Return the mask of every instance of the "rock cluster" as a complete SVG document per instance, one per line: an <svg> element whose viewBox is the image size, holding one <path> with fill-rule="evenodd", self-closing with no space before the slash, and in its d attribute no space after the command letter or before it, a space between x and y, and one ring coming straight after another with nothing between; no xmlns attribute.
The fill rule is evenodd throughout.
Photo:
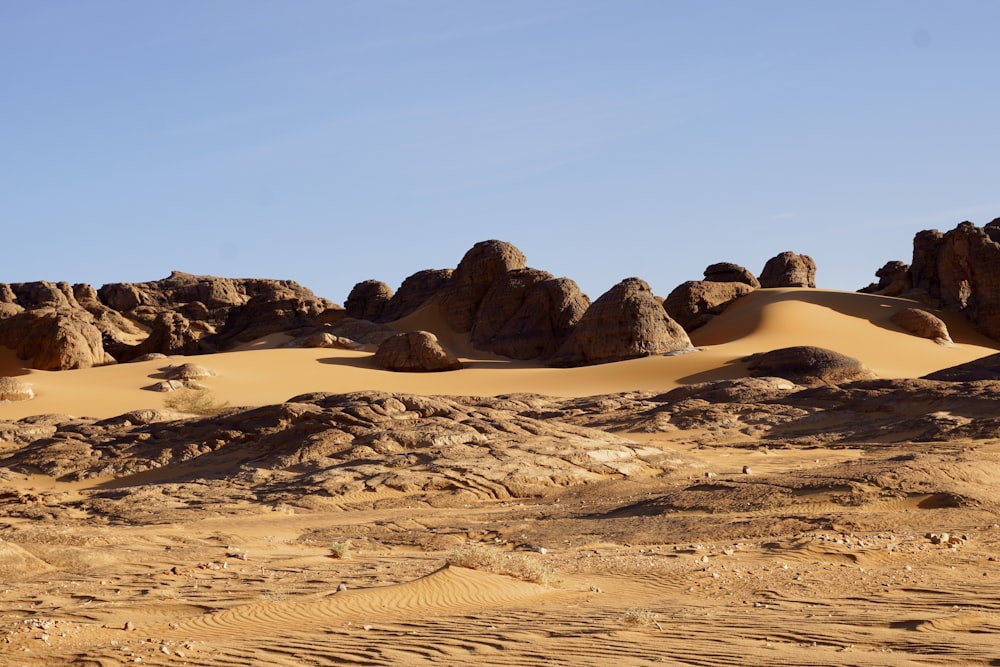
<svg viewBox="0 0 1000 667"><path fill-rule="evenodd" d="M961 222L954 230L943 233L936 230L925 230L914 235L912 263L907 265L900 261L889 262L876 272L879 282L863 288L862 292L911 298L941 309L964 313L981 332L994 339L1000 339L1000 233L1000 217L980 228L970 221Z"/></svg>

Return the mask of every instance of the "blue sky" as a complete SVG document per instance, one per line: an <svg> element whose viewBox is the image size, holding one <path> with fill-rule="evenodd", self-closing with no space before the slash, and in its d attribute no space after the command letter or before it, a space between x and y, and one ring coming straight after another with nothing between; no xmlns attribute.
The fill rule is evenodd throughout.
<svg viewBox="0 0 1000 667"><path fill-rule="evenodd" d="M819 287L852 290L867 284L885 260L910 260L912 235L924 228L950 229L966 218L981 225L999 216L1000 2L893 0L783 1L559 0L0 0L0 225L5 240L0 282L55 280L99 284L160 279L174 269L201 274L292 279L341 304L356 281L377 277L393 286L420 269L453 267L476 241L497 237L519 246L532 266L572 278L594 299L624 277L641 276L661 295L718 261L735 261L758 273L768 258L788 249L816 259Z"/></svg>

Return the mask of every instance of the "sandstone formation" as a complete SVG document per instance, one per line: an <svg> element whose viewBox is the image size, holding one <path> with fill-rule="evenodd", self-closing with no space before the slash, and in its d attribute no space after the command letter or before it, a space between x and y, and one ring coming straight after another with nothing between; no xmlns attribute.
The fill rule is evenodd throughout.
<svg viewBox="0 0 1000 667"><path fill-rule="evenodd" d="M973 361L937 371L924 376L924 379L948 382L963 382L1000 381L1000 354L993 354Z"/></svg>
<svg viewBox="0 0 1000 667"><path fill-rule="evenodd" d="M406 278L378 316L378 320L384 322L391 322L397 320L413 313L426 303L447 285L454 272L449 269L428 269L416 273Z"/></svg>
<svg viewBox="0 0 1000 667"><path fill-rule="evenodd" d="M374 321L378 320L393 295L391 288L383 282L375 280L367 280L357 284L353 287L344 304L346 317Z"/></svg>
<svg viewBox="0 0 1000 667"><path fill-rule="evenodd" d="M477 243L465 254L441 293L440 301L446 321L453 330L460 333L470 332L473 328L481 301L496 279L508 271L525 268L527 260L520 250L508 243L496 240L489 240Z"/></svg>
<svg viewBox="0 0 1000 667"><path fill-rule="evenodd" d="M460 360L443 348L434 334L424 331L412 331L398 334L388 338L380 344L374 356L374 363L382 369L400 372L435 372L456 370L462 368Z"/></svg>
<svg viewBox="0 0 1000 667"><path fill-rule="evenodd" d="M811 346L795 346L752 355L743 359L751 375L758 377L778 377L787 379L799 384L837 384L857 380L873 378L874 374L855 358L827 349Z"/></svg>
<svg viewBox="0 0 1000 667"><path fill-rule="evenodd" d="M901 295L910 289L911 285L909 272L910 266L899 260L894 260L888 262L874 274L880 279L877 283L873 283L859 291L865 293L869 293L895 297Z"/></svg>
<svg viewBox="0 0 1000 667"><path fill-rule="evenodd" d="M648 284L639 278L629 278L622 281L591 304L555 355L546 362L550 365L566 367L606 363L691 348L691 342L685 330L667 315L661 304L653 295Z"/></svg>
<svg viewBox="0 0 1000 667"><path fill-rule="evenodd" d="M477 348L517 359L539 359L551 356L559 347L590 305L589 299L581 292L575 282L565 278L556 278L547 272L526 268L508 271L496 278L481 301L471 333L471 341Z"/></svg>
<svg viewBox="0 0 1000 667"><path fill-rule="evenodd" d="M727 308L731 303L754 290L753 286L745 282L722 282L706 280L702 281L688 281L675 288L664 300L663 306L668 315L689 333L704 325Z"/></svg>
<svg viewBox="0 0 1000 667"><path fill-rule="evenodd" d="M816 265L811 257L787 251L781 253L767 261L759 278L760 286L764 288L799 287L815 288Z"/></svg>
<svg viewBox="0 0 1000 667"><path fill-rule="evenodd" d="M946 323L939 318L926 310L915 308L908 308L896 312L889 320L911 334L930 339L941 345L948 346L953 344Z"/></svg>
<svg viewBox="0 0 1000 667"><path fill-rule="evenodd" d="M737 264L726 262L712 264L704 270L704 277L705 281L726 283L731 282L745 283L755 290L761 286L757 278L747 269Z"/></svg>
<svg viewBox="0 0 1000 667"><path fill-rule="evenodd" d="M27 310L0 319L0 344L14 350L18 357L26 362L29 367L41 370L64 370L104 365L115 361L104 349L101 331L95 325L93 316L81 309L42 307L37 309Z"/></svg>

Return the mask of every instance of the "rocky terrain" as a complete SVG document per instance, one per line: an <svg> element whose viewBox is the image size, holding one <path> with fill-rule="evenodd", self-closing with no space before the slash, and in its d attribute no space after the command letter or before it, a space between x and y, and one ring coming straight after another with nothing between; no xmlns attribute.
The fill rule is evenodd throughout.
<svg viewBox="0 0 1000 667"><path fill-rule="evenodd" d="M995 321L1000 222L916 235L913 263L889 262L861 295L817 291L815 262L789 251L769 261L758 277L736 263L718 262L662 299L640 278L625 279L592 302L570 281L530 267L520 250L498 240L476 244L454 269L419 271L394 290L373 279L356 284L342 308L291 282L174 275L159 282L102 286L26 283L0 286L0 345L9 352L0 386L0 663L14 665L562 664L992 665L1000 647L1000 412L1000 329ZM278 401L253 401L268 384L301 386ZM149 407L86 415L104 402L128 399ZM328 391L351 376L371 384L368 390ZM455 377L468 377L474 392L443 391ZM557 396L536 389L554 384L576 389ZM514 375L518 391L496 390ZM631 382L629 390L588 391Z"/></svg>

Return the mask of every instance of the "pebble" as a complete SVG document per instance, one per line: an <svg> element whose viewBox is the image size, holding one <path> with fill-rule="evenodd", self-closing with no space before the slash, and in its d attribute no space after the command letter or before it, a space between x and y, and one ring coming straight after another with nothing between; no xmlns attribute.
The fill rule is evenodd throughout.
<svg viewBox="0 0 1000 667"><path fill-rule="evenodd" d="M749 466L744 465L742 469L742 473L747 475L752 474L751 470Z"/></svg>
<svg viewBox="0 0 1000 667"><path fill-rule="evenodd" d="M337 589L338 592L342 592L348 590L348 587L346 583L342 582L338 584Z"/></svg>

